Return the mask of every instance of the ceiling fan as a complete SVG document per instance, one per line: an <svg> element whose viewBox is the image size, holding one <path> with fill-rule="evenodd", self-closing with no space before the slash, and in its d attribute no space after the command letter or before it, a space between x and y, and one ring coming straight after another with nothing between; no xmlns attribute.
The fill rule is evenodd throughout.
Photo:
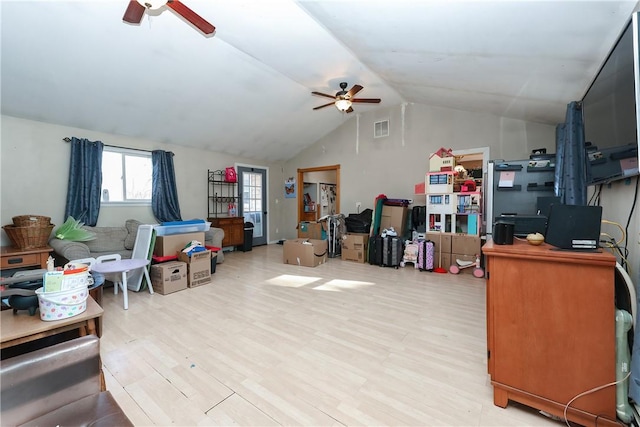
<svg viewBox="0 0 640 427"><path fill-rule="evenodd" d="M160 8L166 5L187 20L205 34L211 34L215 31L215 27L178 0L130 0L127 8L123 17L124 21L129 23L136 24L140 23L146 9L155 10Z"/></svg>
<svg viewBox="0 0 640 427"><path fill-rule="evenodd" d="M348 113L353 112L352 103L380 103L382 99L376 98L353 98L357 93L363 89L363 87L356 84L348 91L346 91L347 86L347 82L341 82L340 85L341 91L338 91L335 95L330 95L314 91L311 93L314 95L326 97L334 99L334 101L317 107L314 107L313 110L317 110L332 105L334 105L339 111Z"/></svg>

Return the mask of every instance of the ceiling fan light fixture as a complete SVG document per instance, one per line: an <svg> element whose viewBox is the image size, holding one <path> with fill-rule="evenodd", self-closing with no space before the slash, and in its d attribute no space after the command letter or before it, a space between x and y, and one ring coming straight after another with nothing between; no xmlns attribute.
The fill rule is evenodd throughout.
<svg viewBox="0 0 640 427"><path fill-rule="evenodd" d="M138 3L148 9L152 10L156 10L164 6L168 3L168 0L137 0Z"/></svg>
<svg viewBox="0 0 640 427"><path fill-rule="evenodd" d="M340 99L335 102L335 105L338 110L344 112L348 110L352 105L352 101L345 99Z"/></svg>

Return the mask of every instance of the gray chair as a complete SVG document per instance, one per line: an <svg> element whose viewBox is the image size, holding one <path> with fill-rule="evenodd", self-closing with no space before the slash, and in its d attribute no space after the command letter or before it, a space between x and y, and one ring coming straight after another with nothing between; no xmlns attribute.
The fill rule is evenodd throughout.
<svg viewBox="0 0 640 427"><path fill-rule="evenodd" d="M74 425L109 426L134 426L108 391L102 391L103 383L100 355L99 338L89 335L47 347L3 360L0 366L0 400L2 425L13 426L23 425L36 426Z"/></svg>

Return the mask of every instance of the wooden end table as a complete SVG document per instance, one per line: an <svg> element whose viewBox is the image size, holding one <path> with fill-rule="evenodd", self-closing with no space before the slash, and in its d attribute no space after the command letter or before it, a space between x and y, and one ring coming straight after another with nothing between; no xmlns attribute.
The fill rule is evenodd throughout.
<svg viewBox="0 0 640 427"><path fill-rule="evenodd" d="M0 269L9 269L29 267L47 268L47 260L50 254L53 250L51 247L47 246L31 249L21 249L10 246L2 246L0 249Z"/></svg>

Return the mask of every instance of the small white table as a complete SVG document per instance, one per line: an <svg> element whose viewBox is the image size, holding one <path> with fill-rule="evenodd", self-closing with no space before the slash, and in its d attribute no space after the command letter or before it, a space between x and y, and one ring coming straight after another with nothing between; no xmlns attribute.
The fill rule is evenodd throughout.
<svg viewBox="0 0 640 427"><path fill-rule="evenodd" d="M120 274L120 280L116 283L114 283L114 293L117 294L119 286L122 289L124 301L124 310L128 309L128 298L127 275L128 272L136 269L143 268L144 275L147 281L150 294L154 293L147 267L150 261L145 259L123 259L112 261L94 264L92 271L104 274Z"/></svg>

